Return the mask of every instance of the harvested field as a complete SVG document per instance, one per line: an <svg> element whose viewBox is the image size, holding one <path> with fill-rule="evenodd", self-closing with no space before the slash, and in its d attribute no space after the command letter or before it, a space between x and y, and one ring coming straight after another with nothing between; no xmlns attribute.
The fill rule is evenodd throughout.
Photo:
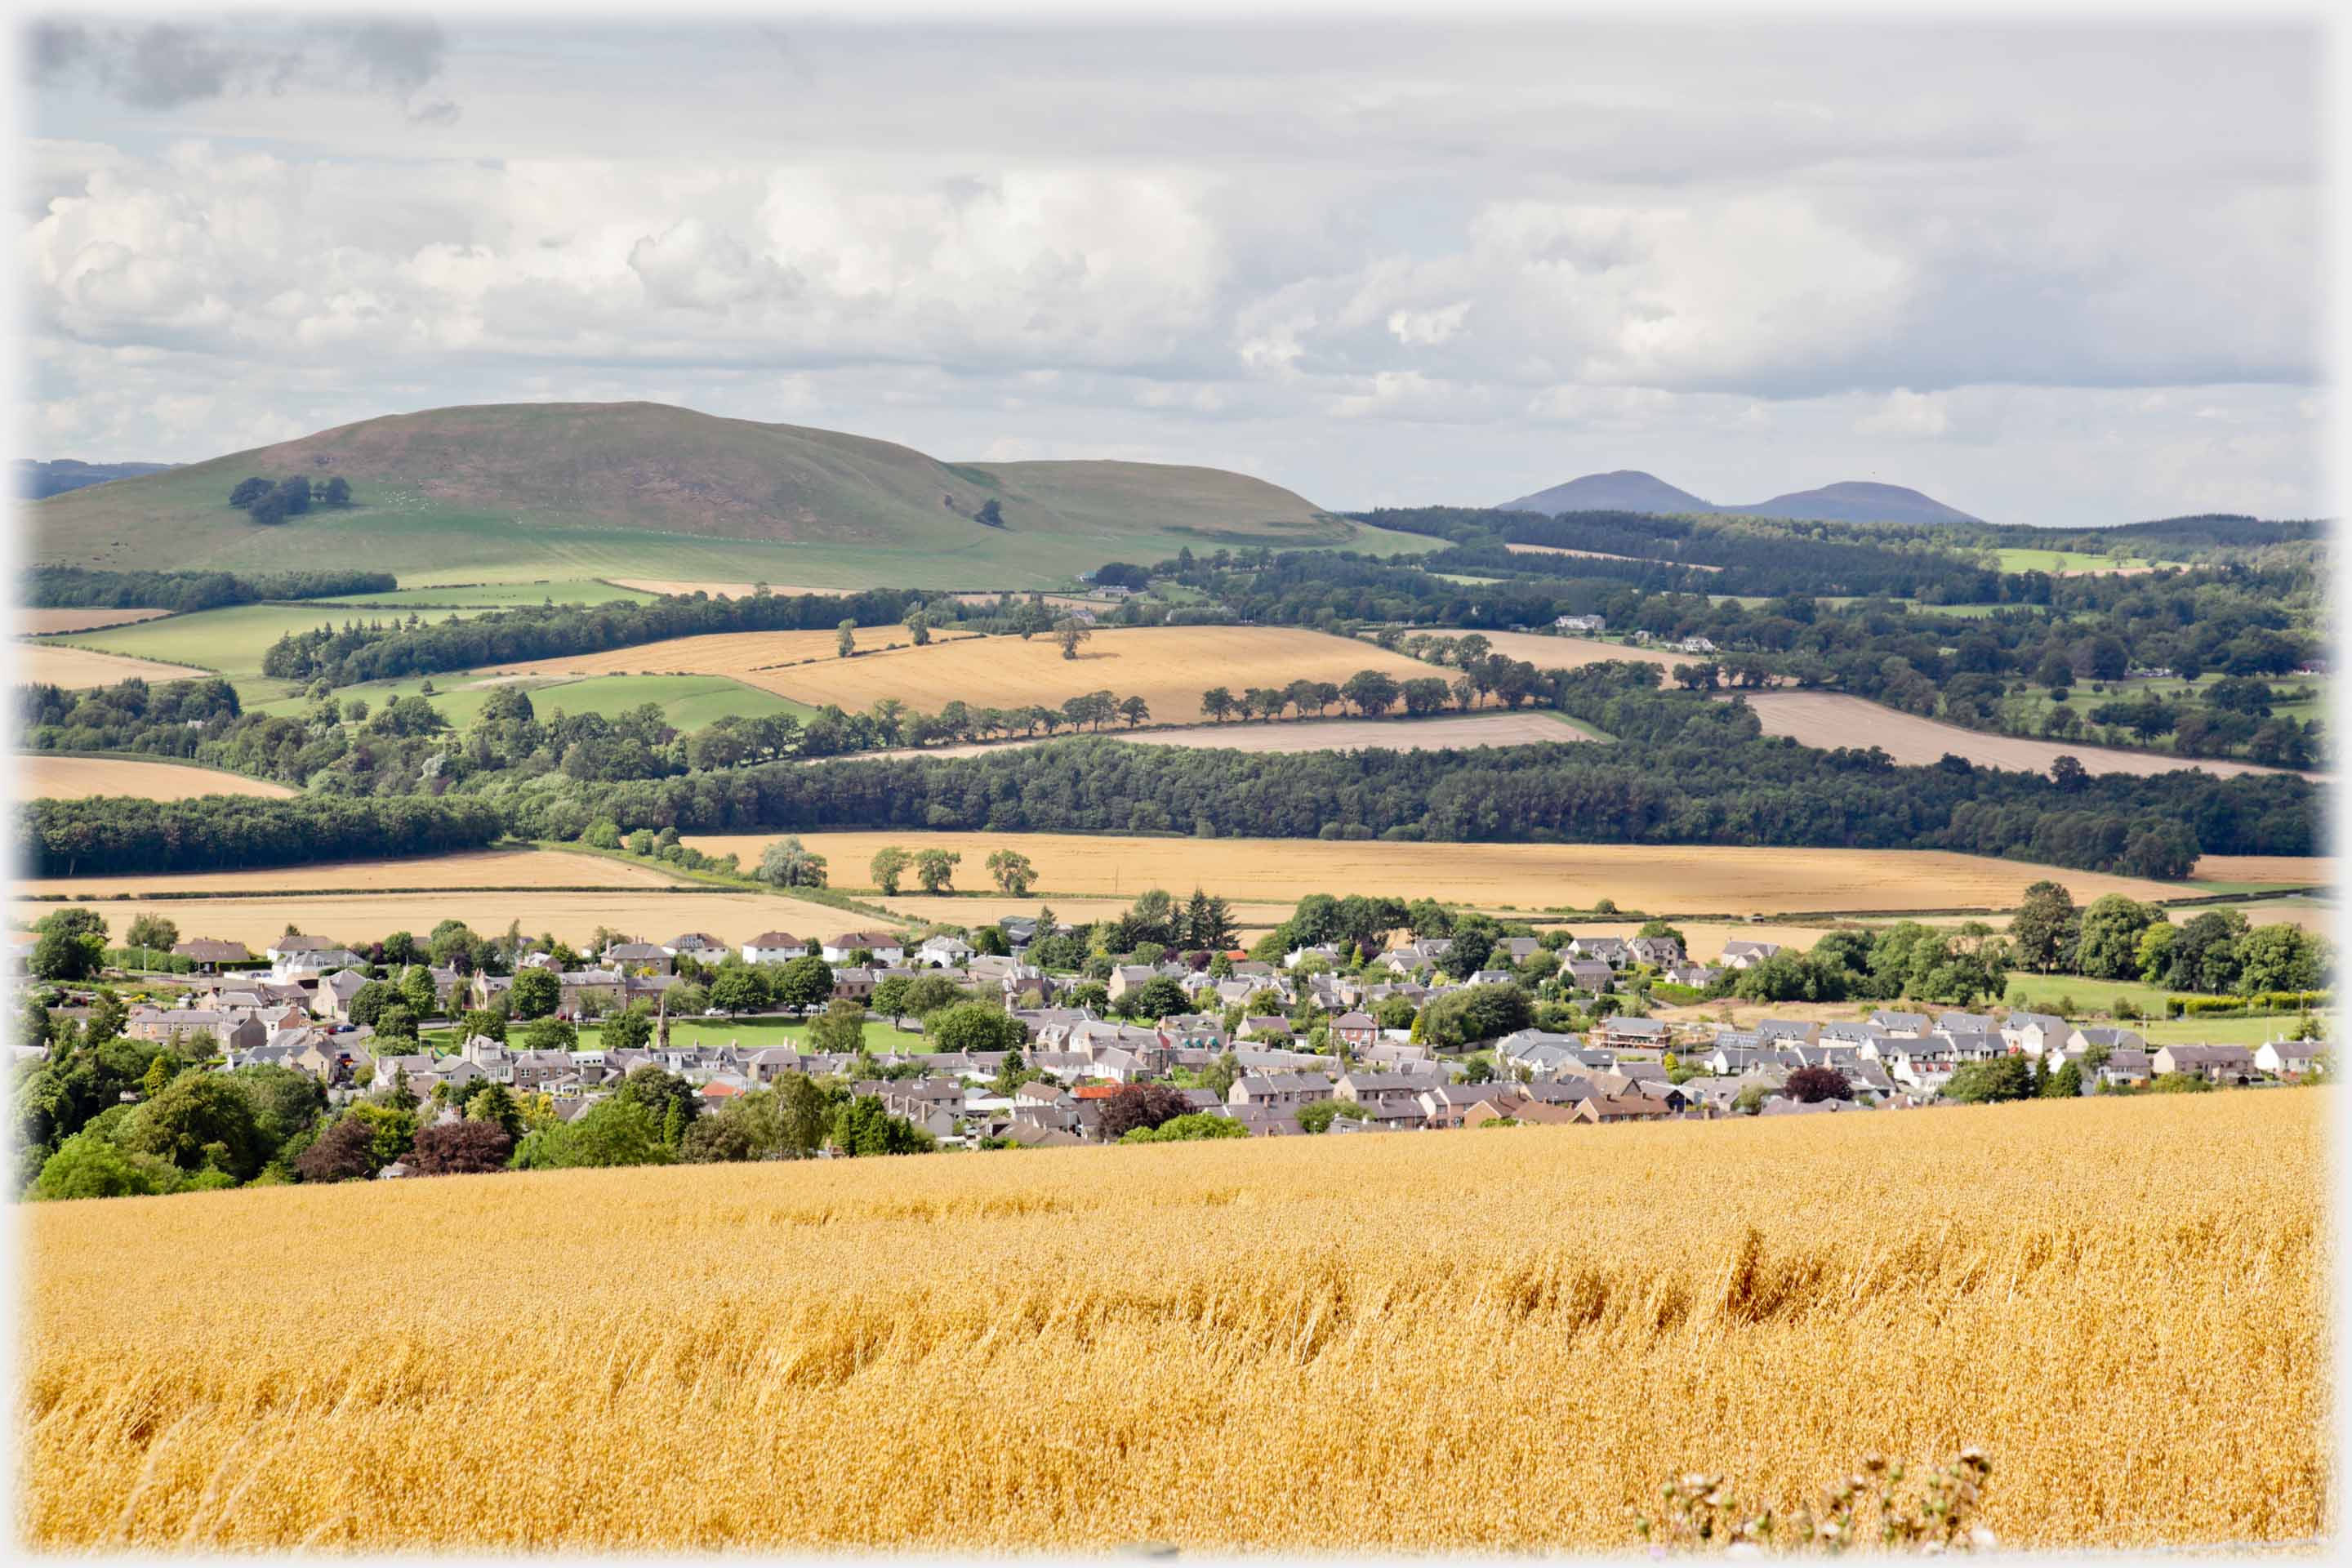
<svg viewBox="0 0 2352 1568"><path fill-rule="evenodd" d="M19 608L16 612L17 632L21 635L37 636L95 629L156 618L173 613L163 608L134 608L87 606L65 608Z"/></svg>
<svg viewBox="0 0 2352 1568"><path fill-rule="evenodd" d="M650 888L626 891L577 892L441 892L333 895L293 892L267 896L129 900L95 905L118 935L139 913L157 913L176 922L184 935L239 940L257 948L285 931L289 922L307 932L346 941L373 941L403 929L421 936L445 919L460 919L482 933L502 932L517 920L530 935L547 933L577 944L603 925L656 942L687 931L705 931L733 943L772 930L825 934L872 925L875 920L819 905L757 893L667 891ZM59 906L16 900L10 920L22 926Z"/></svg>
<svg viewBox="0 0 2352 1568"><path fill-rule="evenodd" d="M1697 656L1664 652L1649 648L1591 639L1535 633L1480 630L1494 652L1533 664L1539 669L1580 668L1585 665L1603 661L1648 662L1665 668L1694 662ZM1457 628L1419 627L1412 630L1427 632L1433 636L1456 638L1468 634Z"/></svg>
<svg viewBox="0 0 2352 1568"><path fill-rule="evenodd" d="M2302 885L2334 888L2338 869L2333 857L2237 856L2206 855L2200 858L2191 874L2193 880L2230 883Z"/></svg>
<svg viewBox="0 0 2352 1568"><path fill-rule="evenodd" d="M562 887L629 889L677 887L681 880L649 863L535 848L504 847L410 858L342 862L157 876L141 875L36 879L16 884L20 893L104 899L132 895L210 893L247 894L304 889L378 890L471 888L527 889Z"/></svg>
<svg viewBox="0 0 2352 1568"><path fill-rule="evenodd" d="M1256 753L1287 753L1339 750L1427 751L1593 740L1549 710L1492 711L1421 720L1339 720L1255 721L1103 731L1111 738L1149 745L1232 750ZM869 760L877 755L969 756L1043 742L1021 740L858 754L852 760Z"/></svg>
<svg viewBox="0 0 2352 1568"><path fill-rule="evenodd" d="M810 848L828 858L832 886L852 890L871 885L867 866L875 850L891 843L914 850L937 847L961 853L957 887L989 891L985 859L999 847L1019 850L1035 865L1038 893L1125 898L1156 886L1184 893L1195 886L1236 900L1291 902L1312 891L1435 898L1484 909L1590 908L1608 898L1627 910L1744 915L1952 908L2011 909L2036 879L2058 879L2082 901L2115 890L2142 900L2178 895L2178 885L1943 852L1727 847L1345 841L918 832L824 832L802 835ZM712 854L734 853L752 866L775 835L694 836L687 841Z"/></svg>
<svg viewBox="0 0 2352 1568"><path fill-rule="evenodd" d="M855 712L887 697L932 712L953 697L975 706L1052 705L1106 688L1120 698L1140 694L1160 721L1197 719L1202 691L1221 683L1234 689L1303 679L1340 682L1360 668L1381 668L1399 679L1440 673L1433 668L1348 639L1291 627L1206 626L1098 631L1068 660L1052 637L959 637L939 633L928 647L898 647L845 660L835 658L833 631L721 634L499 668L508 673L605 673L646 670L723 674L814 706L834 702ZM907 633L896 626L860 631L861 647L881 649L886 639L904 643Z"/></svg>
<svg viewBox="0 0 2352 1568"><path fill-rule="evenodd" d="M913 647L903 626L859 628L856 634L860 657L845 661L836 656L837 633L831 630L710 634L582 654L485 667L485 670L510 676L724 675L769 690L789 693L777 683L790 667L823 661L825 672L791 671L801 688L831 691L830 672L902 653L912 656L930 651ZM966 634L937 632L933 647L974 639ZM856 709L865 705L825 694L816 699Z"/></svg>
<svg viewBox="0 0 2352 1568"><path fill-rule="evenodd" d="M1790 736L1804 744L1825 749L1878 746L1901 764L1931 765L1950 752L1979 765L2045 773L2060 755L2074 755L2092 774L2124 773L2149 776L2189 769L2225 776L2281 772L2231 761L2192 759L1986 733L1906 713L1855 696L1833 692L1789 690L1743 693L1768 734Z"/></svg>
<svg viewBox="0 0 2352 1568"><path fill-rule="evenodd" d="M2306 1542L2330 1528L2326 1091L2104 1100L1758 1121L1331 1138L418 1179L26 1205L20 1530L42 1552L206 1552L1106 1551L1141 1541L1221 1551L1636 1551L1633 1522L1667 1478L1704 1466L1748 1502L1790 1509L1877 1452L1917 1467L1981 1443L1993 1465L1981 1521L2009 1550ZM527 1325L482 1353L483 1324ZM322 1332L365 1302L365 1331ZM484 1268L485 1239L529 1237Z"/></svg>
<svg viewBox="0 0 2352 1568"><path fill-rule="evenodd" d="M1505 546L1511 552L1622 561L1684 567L1705 572L1721 572L1723 566L1675 561L1669 558L1646 558L1529 543L1510 542Z"/></svg>
<svg viewBox="0 0 2352 1568"><path fill-rule="evenodd" d="M210 795L289 797L298 792L285 785L208 768L165 762L21 753L16 759L19 789L24 798L141 797L166 801Z"/></svg>
<svg viewBox="0 0 2352 1568"><path fill-rule="evenodd" d="M918 893L876 899L881 905L908 919L974 927L1010 915L1034 916L1049 903L1057 920L1083 923L1114 918L1127 911L1132 898L1087 897L1042 899L1034 894L1016 899L991 892L985 894L933 896ZM1291 917L1296 901L1243 901L1230 903L1235 924L1245 932L1261 932Z"/></svg>
<svg viewBox="0 0 2352 1568"><path fill-rule="evenodd" d="M70 690L112 685L135 677L153 683L203 678L207 670L42 641L18 643L16 650L17 681L26 684L52 684Z"/></svg>

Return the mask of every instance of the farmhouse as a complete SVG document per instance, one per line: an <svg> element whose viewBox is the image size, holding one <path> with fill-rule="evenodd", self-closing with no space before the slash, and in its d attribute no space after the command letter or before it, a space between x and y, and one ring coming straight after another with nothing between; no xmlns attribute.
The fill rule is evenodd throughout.
<svg viewBox="0 0 2352 1568"><path fill-rule="evenodd" d="M755 964L782 963L806 955L810 944L806 940L781 931L771 931L753 937L743 945L742 953L745 962Z"/></svg>

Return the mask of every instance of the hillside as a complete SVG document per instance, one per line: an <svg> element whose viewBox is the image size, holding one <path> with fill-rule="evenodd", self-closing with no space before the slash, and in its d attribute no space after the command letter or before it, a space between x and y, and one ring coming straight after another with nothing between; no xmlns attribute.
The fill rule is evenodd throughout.
<svg viewBox="0 0 2352 1568"><path fill-rule="evenodd" d="M65 458L49 460L18 459L16 464L16 493L20 499L37 500L109 481L164 471L173 465L144 462L91 463L76 459Z"/></svg>
<svg viewBox="0 0 2352 1568"><path fill-rule="evenodd" d="M393 569L407 583L613 574L761 576L779 584L1000 586L1056 581L1110 558L1160 559L1183 545L1396 543L1272 483L1217 469L1119 462L949 464L901 445L829 430L723 418L658 404L497 404L387 416L44 500L30 508L37 561L98 566L294 566L322 562ZM264 528L226 503L238 479L298 474L348 479L357 504ZM1002 529L975 521L989 500L1002 508Z"/></svg>
<svg viewBox="0 0 2352 1568"><path fill-rule="evenodd" d="M1909 523L1966 523L1982 521L1906 487L1862 481L1843 481L1813 489L1783 494L1753 505L1719 509L1745 515L1801 521L1905 522Z"/></svg>
<svg viewBox="0 0 2352 1568"><path fill-rule="evenodd" d="M1666 514L1711 511L1718 509L1698 497L1640 470L1621 470L1585 476L1507 502L1499 510L1537 511L1555 515L1567 511L1613 510Z"/></svg>

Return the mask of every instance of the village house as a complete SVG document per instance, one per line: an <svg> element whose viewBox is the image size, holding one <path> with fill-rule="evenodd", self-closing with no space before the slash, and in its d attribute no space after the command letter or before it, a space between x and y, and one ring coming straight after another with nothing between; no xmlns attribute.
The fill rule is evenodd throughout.
<svg viewBox="0 0 2352 1568"><path fill-rule="evenodd" d="M1781 944L1767 942L1733 939L1726 942L1719 958L1719 966L1735 972L1743 972L1755 967L1780 952Z"/></svg>
<svg viewBox="0 0 2352 1568"><path fill-rule="evenodd" d="M1998 1035L2011 1053L2038 1057L2063 1044L2072 1031L2064 1020L2054 1016L2025 1012L2010 1014L2001 1023Z"/></svg>
<svg viewBox="0 0 2352 1568"><path fill-rule="evenodd" d="M2262 1072L2278 1077L2298 1079L2327 1069L2331 1048L2326 1043L2313 1041L2271 1041L2256 1048L2253 1057L2254 1066Z"/></svg>
<svg viewBox="0 0 2352 1568"><path fill-rule="evenodd" d="M1593 636L1605 632L1607 623L1605 616L1595 615L1571 615L1557 616L1553 625L1561 631L1574 635Z"/></svg>
<svg viewBox="0 0 2352 1568"><path fill-rule="evenodd" d="M730 946L708 932L688 932L673 938L662 946L672 958L686 957L706 965L715 966L731 952Z"/></svg>
<svg viewBox="0 0 2352 1568"><path fill-rule="evenodd" d="M2155 1076L2177 1073L2193 1074L2217 1084L2244 1084L2256 1072L2252 1051L2243 1047L2229 1045L2175 1045L2160 1047L2150 1059Z"/></svg>
<svg viewBox="0 0 2352 1568"><path fill-rule="evenodd" d="M604 965L626 972L668 973L672 972L674 961L670 953L659 945L645 942L627 942L611 943L601 956Z"/></svg>
<svg viewBox="0 0 2352 1568"><path fill-rule="evenodd" d="M851 963L855 955L862 952L867 953L873 963L894 967L905 959L903 938L893 932L879 931L860 931L843 933L822 941L820 955L827 963L838 965Z"/></svg>
<svg viewBox="0 0 2352 1568"><path fill-rule="evenodd" d="M807 940L782 931L772 931L758 934L744 943L741 950L744 962L754 964L786 963L807 954L809 945Z"/></svg>
<svg viewBox="0 0 2352 1568"><path fill-rule="evenodd" d="M198 973L211 973L216 972L224 965L243 965L252 962L252 955L244 943L232 941L199 938L177 943L172 950L173 956L189 960Z"/></svg>

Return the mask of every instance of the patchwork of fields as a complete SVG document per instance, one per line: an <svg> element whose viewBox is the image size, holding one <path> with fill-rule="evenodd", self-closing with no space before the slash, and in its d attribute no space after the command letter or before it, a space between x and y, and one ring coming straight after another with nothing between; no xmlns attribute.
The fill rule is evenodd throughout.
<svg viewBox="0 0 2352 1568"><path fill-rule="evenodd" d="M16 632L23 636L38 636L115 626L159 617L171 613L165 609L84 606L62 608L19 608L15 611Z"/></svg>
<svg viewBox="0 0 2352 1568"><path fill-rule="evenodd" d="M2047 878L2065 883L2082 902L2113 890L2144 900L2180 895L2178 885L1943 852L1724 847L1231 839L1039 834L824 832L802 835L810 848L828 858L832 885L850 890L869 886L868 861L885 844L961 853L958 886L992 891L984 862L996 848L1018 849L1035 865L1039 892L1130 899L1150 887L1185 893L1196 885L1229 899L1291 903L1310 891L1426 897L1490 909L1591 908L1605 898L1630 910L1775 914L2015 906L2028 884ZM711 854L736 853L744 866L755 865L774 835L691 835L687 842Z"/></svg>
<svg viewBox="0 0 2352 1568"><path fill-rule="evenodd" d="M17 756L19 789L24 799L111 796L174 800L209 795L290 796L299 793L282 784L205 767L172 763L27 753Z"/></svg>
<svg viewBox="0 0 2352 1568"><path fill-rule="evenodd" d="M1121 699L1139 694L1159 721L1195 719L1202 690L1223 683L1234 691L1302 679L1340 682L1360 668L1379 668L1399 679L1439 674L1438 668L1349 639L1287 627L1209 626L1099 630L1068 660L1052 637L954 637L937 634L928 647L906 646L902 628L868 628L858 633L861 646L878 650L838 659L833 631L724 634L682 638L647 647L498 667L503 673L550 674L665 671L726 675L810 705L833 703L856 712L887 697L931 712L953 699L985 707L1056 706L1070 698L1107 689Z"/></svg>
<svg viewBox="0 0 2352 1568"><path fill-rule="evenodd" d="M1189 1550L1633 1550L1633 1518L1683 1470L1718 1470L1743 1500L1792 1507L1877 1452L1916 1466L1980 1443L1993 1460L1983 1520L2010 1549L2307 1541L2329 1527L2325 1094L2287 1090L1722 1123L1051 1150L1012 1155L502 1174L27 1206L21 1530L41 1550L1102 1550L1150 1540ZM326 1332L357 1300L368 1303L366 1332ZM530 1237L484 1268L485 1237ZM125 1289L126 1258L171 1289ZM527 1325L482 1354L482 1324Z"/></svg>
<svg viewBox="0 0 2352 1568"><path fill-rule="evenodd" d="M16 648L16 679L23 684L52 684L69 690L112 685L133 678L157 682L191 679L205 674L204 670L138 658L126 657L45 640L19 643Z"/></svg>

